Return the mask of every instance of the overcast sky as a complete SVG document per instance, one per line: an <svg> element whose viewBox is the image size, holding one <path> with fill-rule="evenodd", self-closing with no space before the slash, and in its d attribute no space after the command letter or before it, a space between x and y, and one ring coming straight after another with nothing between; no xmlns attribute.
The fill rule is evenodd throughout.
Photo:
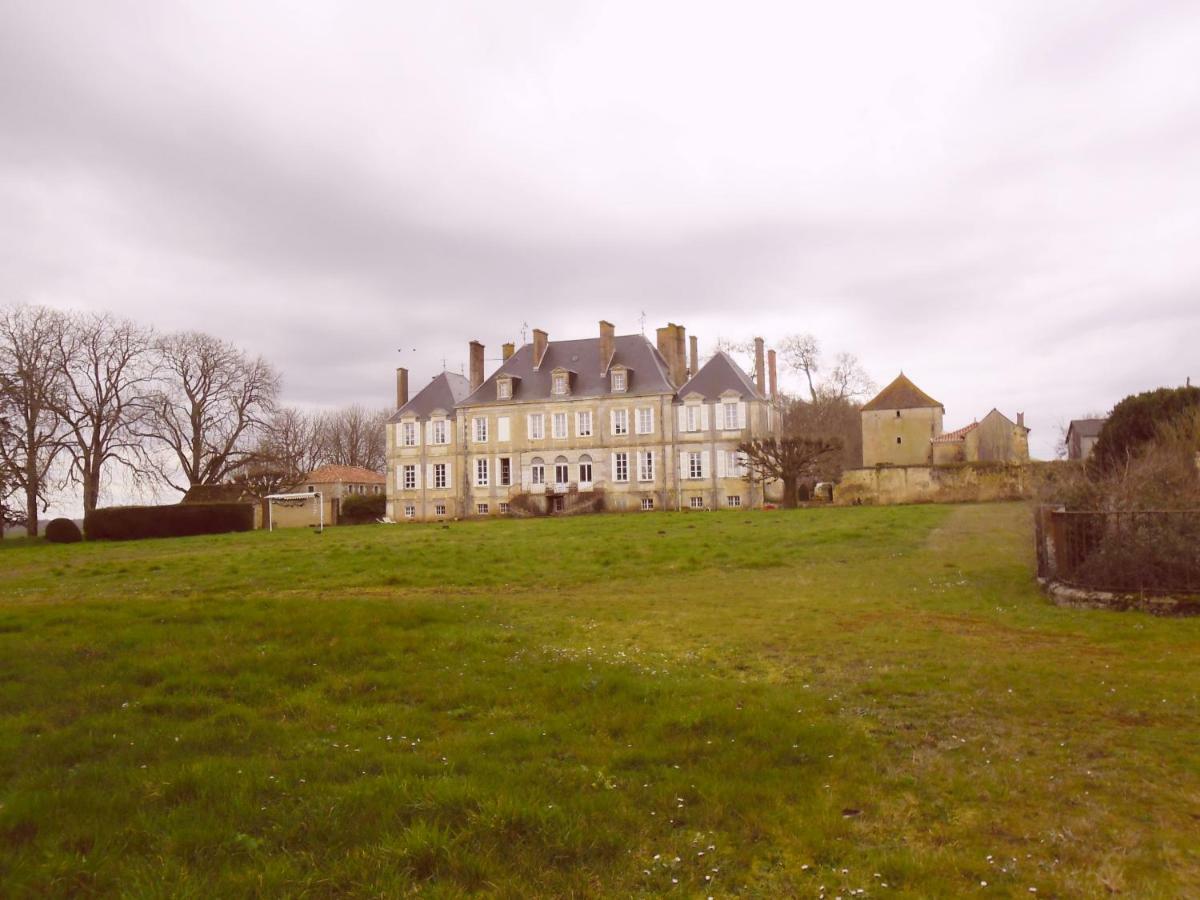
<svg viewBox="0 0 1200 900"><path fill-rule="evenodd" d="M286 400L303 404L388 403L396 364L408 365L417 388L447 365L458 371L472 337L486 342L490 358L527 323L557 338L590 337L603 317L625 334L677 320L709 350L716 339L813 331L829 351L853 350L881 386L902 370L946 406L948 429L998 408L1028 414L1035 455L1051 455L1059 421L1108 408L1125 394L1200 375L1200 2L871 3L426 2L322 3L0 0L0 300L115 311L165 329L203 328L266 355L284 371Z"/></svg>

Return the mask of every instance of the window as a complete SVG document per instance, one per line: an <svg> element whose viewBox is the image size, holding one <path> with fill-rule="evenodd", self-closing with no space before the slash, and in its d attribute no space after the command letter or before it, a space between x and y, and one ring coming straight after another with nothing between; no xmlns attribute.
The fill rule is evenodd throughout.
<svg viewBox="0 0 1200 900"><path fill-rule="evenodd" d="M896 418L901 418L901 412L900 410L896 410Z"/></svg>
<svg viewBox="0 0 1200 900"><path fill-rule="evenodd" d="M693 496L689 498L689 507L695 509L704 509L704 498L700 496Z"/></svg>
<svg viewBox="0 0 1200 900"><path fill-rule="evenodd" d="M402 468L403 478L402 485L404 489L411 490L416 488L416 465L404 465Z"/></svg>
<svg viewBox="0 0 1200 900"><path fill-rule="evenodd" d="M643 497L641 500L641 509L644 511L649 510L653 510L654 506L654 501L652 497Z"/></svg>
<svg viewBox="0 0 1200 900"><path fill-rule="evenodd" d="M435 515L441 517L445 517L447 508L445 503L439 503L435 505Z"/></svg>
<svg viewBox="0 0 1200 900"><path fill-rule="evenodd" d="M544 438L544 415L540 413L536 414L531 414L528 418L528 438L532 440L540 440Z"/></svg>
<svg viewBox="0 0 1200 900"><path fill-rule="evenodd" d="M499 512L502 514L509 514L509 502L499 502Z"/></svg>
<svg viewBox="0 0 1200 900"><path fill-rule="evenodd" d="M497 388L497 398L503 400L512 398L512 381L506 378L497 380L496 384Z"/></svg>
<svg viewBox="0 0 1200 900"><path fill-rule="evenodd" d="M432 443L438 445L444 445L448 443L448 436L447 421L443 419L433 420L431 424L432 432Z"/></svg>
<svg viewBox="0 0 1200 900"><path fill-rule="evenodd" d="M581 411L577 413L577 429L576 427L577 436L592 436L592 415L590 411Z"/></svg>
<svg viewBox="0 0 1200 900"><path fill-rule="evenodd" d="M611 388L613 392L625 392L627 381L625 370L614 370L611 374Z"/></svg>
<svg viewBox="0 0 1200 900"><path fill-rule="evenodd" d="M701 410L699 406L693 405L686 407L686 426L685 430L689 432L696 432L700 430L701 416Z"/></svg>
<svg viewBox="0 0 1200 900"><path fill-rule="evenodd" d="M433 487L436 489L445 489L447 486L447 465L444 463L435 463L433 466Z"/></svg>
<svg viewBox="0 0 1200 900"><path fill-rule="evenodd" d="M902 438L899 436L896 437L896 442L898 445L902 443Z"/></svg>
<svg viewBox="0 0 1200 900"><path fill-rule="evenodd" d="M738 418L738 404L735 402L727 402L722 405L723 407L724 430L739 430Z"/></svg>
<svg viewBox="0 0 1200 900"><path fill-rule="evenodd" d="M531 462L531 484L537 485L545 483L545 467L541 458L535 457Z"/></svg>
<svg viewBox="0 0 1200 900"><path fill-rule="evenodd" d="M565 459L561 458L555 462L555 484L561 486L567 485L569 481L569 467Z"/></svg>
<svg viewBox="0 0 1200 900"><path fill-rule="evenodd" d="M700 452L690 452L687 454L688 462L688 472L687 477L691 479L699 479L703 477L702 460L702 456Z"/></svg>
<svg viewBox="0 0 1200 900"><path fill-rule="evenodd" d="M406 504L404 507L404 517L410 519L415 517L415 506L412 504Z"/></svg>
<svg viewBox="0 0 1200 900"><path fill-rule="evenodd" d="M628 457L628 452L619 452L614 454L614 480L618 482L626 482L629 480Z"/></svg>
<svg viewBox="0 0 1200 900"><path fill-rule="evenodd" d="M652 434L654 430L654 421L653 408L648 407L638 408L637 413L636 425L638 434Z"/></svg>
<svg viewBox="0 0 1200 900"><path fill-rule="evenodd" d="M568 389L568 377L566 373L554 373L552 379L552 393L556 395L563 395L567 393Z"/></svg>
<svg viewBox="0 0 1200 900"><path fill-rule="evenodd" d="M557 439L563 439L568 437L567 415L564 411L563 413L554 413L552 425L553 429L553 437Z"/></svg>
<svg viewBox="0 0 1200 900"><path fill-rule="evenodd" d="M501 457L499 460L499 485L503 486L507 486L511 485L511 459L507 457Z"/></svg>
<svg viewBox="0 0 1200 900"><path fill-rule="evenodd" d="M487 515L489 512L489 504L485 502L481 502L476 504L476 508L477 514L482 515Z"/></svg>
<svg viewBox="0 0 1200 900"><path fill-rule="evenodd" d="M487 417L480 417L473 418L473 429L474 441L478 443L485 443L488 439L488 422Z"/></svg>
<svg viewBox="0 0 1200 900"><path fill-rule="evenodd" d="M638 481L653 481L655 476L654 471L654 454L651 450L638 453Z"/></svg>
<svg viewBox="0 0 1200 900"><path fill-rule="evenodd" d="M416 446L417 442L417 428L416 423L407 422L402 424L401 428L402 438L402 445L407 447Z"/></svg>
<svg viewBox="0 0 1200 900"><path fill-rule="evenodd" d="M592 463L589 461L581 461L579 464L579 482L584 483L592 483Z"/></svg>
<svg viewBox="0 0 1200 900"><path fill-rule="evenodd" d="M476 461L475 471L476 475L475 482L476 486L487 486L489 483L489 470L487 458L477 458Z"/></svg>
<svg viewBox="0 0 1200 900"><path fill-rule="evenodd" d="M740 495L726 495L726 505L729 507L740 507L742 504L742 499Z"/></svg>
<svg viewBox="0 0 1200 900"><path fill-rule="evenodd" d="M626 435L629 433L628 426L628 411L624 409L619 409L612 412L613 435Z"/></svg>

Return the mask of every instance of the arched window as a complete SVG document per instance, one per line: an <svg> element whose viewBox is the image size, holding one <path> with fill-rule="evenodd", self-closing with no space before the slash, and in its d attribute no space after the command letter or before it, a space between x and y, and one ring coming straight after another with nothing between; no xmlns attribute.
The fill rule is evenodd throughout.
<svg viewBox="0 0 1200 900"><path fill-rule="evenodd" d="M566 486L569 482L569 467L566 457L560 455L555 459L554 470L554 483L558 486Z"/></svg>
<svg viewBox="0 0 1200 900"><path fill-rule="evenodd" d="M531 461L531 476L530 480L533 485L545 485L545 465L542 457L534 457Z"/></svg>
<svg viewBox="0 0 1200 900"><path fill-rule="evenodd" d="M585 453L579 457L578 468L578 480L580 484L590 484L592 481L592 459L589 454Z"/></svg>

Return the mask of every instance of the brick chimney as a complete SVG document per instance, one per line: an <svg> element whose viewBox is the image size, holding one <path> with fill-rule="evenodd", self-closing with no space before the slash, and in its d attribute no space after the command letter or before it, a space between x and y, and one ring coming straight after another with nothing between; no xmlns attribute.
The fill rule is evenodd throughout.
<svg viewBox="0 0 1200 900"><path fill-rule="evenodd" d="M484 378L484 345L476 340L472 340L469 345L469 360L470 387L473 391L482 385Z"/></svg>
<svg viewBox="0 0 1200 900"><path fill-rule="evenodd" d="M502 357L505 362L515 353L515 346L513 342L507 342L502 345Z"/></svg>
<svg viewBox="0 0 1200 900"><path fill-rule="evenodd" d="M534 328L532 333L533 335L533 367L536 371L540 366L548 346L548 335L546 331Z"/></svg>
<svg viewBox="0 0 1200 900"><path fill-rule="evenodd" d="M615 349L615 330L613 325L604 319L599 321L599 350L601 373L606 373Z"/></svg>
<svg viewBox="0 0 1200 900"><path fill-rule="evenodd" d="M754 338L755 358L755 384L760 394L766 395L764 352L764 340L760 337Z"/></svg>
<svg viewBox="0 0 1200 900"><path fill-rule="evenodd" d="M675 384L681 386L687 381L687 349L686 330L684 326L680 325L676 327L676 368L672 375Z"/></svg>
<svg viewBox="0 0 1200 900"><path fill-rule="evenodd" d="M667 365L670 379L677 386L682 385L686 379L686 329L674 323L668 323L668 325L657 329L656 334L657 347Z"/></svg>
<svg viewBox="0 0 1200 900"><path fill-rule="evenodd" d="M690 359L689 372L692 377L698 372L698 340L697 336L693 335L689 338L690 344Z"/></svg>
<svg viewBox="0 0 1200 900"><path fill-rule="evenodd" d="M777 357L775 349L770 349L767 354L768 368L769 394L771 400L778 400L777 365Z"/></svg>
<svg viewBox="0 0 1200 900"><path fill-rule="evenodd" d="M1024 427L1024 412L1017 412L1017 425L1020 427Z"/></svg>
<svg viewBox="0 0 1200 900"><path fill-rule="evenodd" d="M672 323L656 329L656 345L667 366L668 372L673 379L675 370L674 357L677 345L674 335L676 326Z"/></svg>
<svg viewBox="0 0 1200 900"><path fill-rule="evenodd" d="M403 407L408 401L408 372L407 368L401 367L396 368L396 409Z"/></svg>

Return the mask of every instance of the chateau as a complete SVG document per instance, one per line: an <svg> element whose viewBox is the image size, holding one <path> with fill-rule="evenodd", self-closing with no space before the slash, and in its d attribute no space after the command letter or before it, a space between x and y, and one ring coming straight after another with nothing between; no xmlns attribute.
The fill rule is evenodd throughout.
<svg viewBox="0 0 1200 900"><path fill-rule="evenodd" d="M775 351L769 351L769 387L763 340L756 339L754 381L725 353L719 351L699 367L697 340L675 323L658 329L654 345L644 335L616 335L612 324L601 320L598 337L551 342L545 330L533 329L533 341L518 348L504 343L501 366L485 378L483 344L470 342L469 379L445 371L409 399L407 369L397 369L397 410L388 427L388 516L396 521L480 516L600 511L757 507L781 495L781 485L748 480L737 447L742 441L779 435Z"/></svg>

